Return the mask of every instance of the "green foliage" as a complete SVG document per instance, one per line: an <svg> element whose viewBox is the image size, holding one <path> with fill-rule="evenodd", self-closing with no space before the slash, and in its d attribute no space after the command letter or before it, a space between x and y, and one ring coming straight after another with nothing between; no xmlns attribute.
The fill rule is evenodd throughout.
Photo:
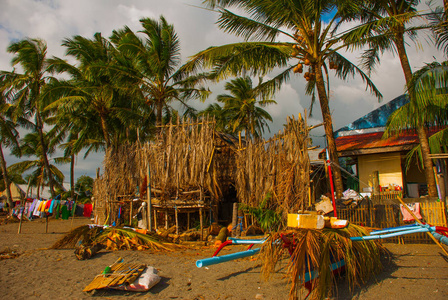
<svg viewBox="0 0 448 300"><path fill-rule="evenodd" d="M75 190L78 195L78 199L77 202L80 203L85 203L90 201L90 196L92 192L93 188L94 179L89 176L85 175L81 175L77 180L75 184Z"/></svg>
<svg viewBox="0 0 448 300"><path fill-rule="evenodd" d="M272 196L269 192L264 199L260 203L258 207L251 207L244 204L239 204L239 209L248 214L252 215L256 220L258 224L262 229L262 230L266 232L275 231L279 229L282 224L282 215L281 211L270 209L268 207L269 200L270 200Z"/></svg>

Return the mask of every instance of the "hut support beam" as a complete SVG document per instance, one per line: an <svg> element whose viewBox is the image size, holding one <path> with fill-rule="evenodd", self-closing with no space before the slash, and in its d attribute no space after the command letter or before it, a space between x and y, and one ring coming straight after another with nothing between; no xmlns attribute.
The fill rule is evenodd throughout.
<svg viewBox="0 0 448 300"><path fill-rule="evenodd" d="M165 209L165 229L168 230L168 209Z"/></svg>
<svg viewBox="0 0 448 300"><path fill-rule="evenodd" d="M154 209L154 229L157 233L157 211L158 210Z"/></svg>
<svg viewBox="0 0 448 300"><path fill-rule="evenodd" d="M152 221L151 212L151 195L150 174L150 170L149 161L147 164L147 174L148 178L147 183L147 226L148 230L151 230Z"/></svg>

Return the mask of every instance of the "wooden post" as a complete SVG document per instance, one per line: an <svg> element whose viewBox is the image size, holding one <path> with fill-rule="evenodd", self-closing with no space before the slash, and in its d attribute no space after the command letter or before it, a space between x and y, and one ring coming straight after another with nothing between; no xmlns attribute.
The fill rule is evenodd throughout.
<svg viewBox="0 0 448 300"><path fill-rule="evenodd" d="M199 212L200 224L201 240L202 242L203 240L203 225L202 208L203 207L199 208Z"/></svg>
<svg viewBox="0 0 448 300"><path fill-rule="evenodd" d="M168 227L168 209L165 209L165 228L167 231Z"/></svg>
<svg viewBox="0 0 448 300"><path fill-rule="evenodd" d="M374 171L373 174L373 181L372 179L373 185L373 194L375 195L379 195L380 193L379 175L379 171Z"/></svg>
<svg viewBox="0 0 448 300"><path fill-rule="evenodd" d="M131 197L130 202L130 213L129 226L133 227L132 226L132 222L133 206L133 200Z"/></svg>
<svg viewBox="0 0 448 300"><path fill-rule="evenodd" d="M157 209L154 209L154 230L157 231Z"/></svg>
<svg viewBox="0 0 448 300"><path fill-rule="evenodd" d="M48 233L48 213L45 212L46 216L46 229L45 233Z"/></svg>
<svg viewBox="0 0 448 300"><path fill-rule="evenodd" d="M151 182L150 178L151 178L149 162L147 164L147 174L148 178L147 183L147 229L151 231L152 218L151 213L151 190L150 182Z"/></svg>
<svg viewBox="0 0 448 300"><path fill-rule="evenodd" d="M28 193L29 193L31 177L30 177L28 182L27 189L25 197L25 201L24 202L22 198L23 209L21 215L18 231L18 234L22 233L21 232L23 216L24 209L25 209L26 198L28 198Z"/></svg>
<svg viewBox="0 0 448 300"><path fill-rule="evenodd" d="M18 233L19 234L21 233L22 223L24 213L26 201L23 201L22 199L22 204L23 208L22 208L20 220L19 224Z"/></svg>
<svg viewBox="0 0 448 300"><path fill-rule="evenodd" d="M176 205L175 208L175 213L176 229L176 235L179 235L179 230L178 215L178 210Z"/></svg>
<svg viewBox="0 0 448 300"><path fill-rule="evenodd" d="M233 203L233 207L232 224L232 236L234 236L235 230L237 226L238 216L238 203L236 202Z"/></svg>

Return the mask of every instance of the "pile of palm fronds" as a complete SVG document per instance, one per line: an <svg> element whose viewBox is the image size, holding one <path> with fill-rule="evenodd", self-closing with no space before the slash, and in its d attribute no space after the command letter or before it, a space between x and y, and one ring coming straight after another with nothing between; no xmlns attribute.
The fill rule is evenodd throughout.
<svg viewBox="0 0 448 300"><path fill-rule="evenodd" d="M287 276L291 283L289 299L296 299L301 295L300 291L305 283L305 273L309 270L317 270L319 276L310 282L313 299L324 299L332 292L335 280L334 276L329 266L333 263L343 259L345 263L346 276L351 290L356 285L367 281L373 275L381 271L382 265L380 260L381 254L385 250L378 241L351 242L350 237L367 235L367 231L361 227L351 224L343 229L325 229L321 230L299 229L273 233L262 246L260 253L260 257L263 263L261 272L266 280L273 273L277 264L286 257L287 252L284 247L283 238L291 242L291 253L287 265Z"/></svg>
<svg viewBox="0 0 448 300"><path fill-rule="evenodd" d="M74 248L78 245L83 243L84 244L91 244L99 234L103 231L103 227L96 227L98 226L91 227L88 225L83 225L73 229L70 231L60 239L53 244L50 248L53 249Z"/></svg>
<svg viewBox="0 0 448 300"><path fill-rule="evenodd" d="M160 237L156 234L152 234L150 233L144 234L136 232L130 229L118 228L112 228L107 229L96 238L96 242L97 241L106 245L106 249L114 251L117 250L152 250L161 251L159 250L172 251L180 246L170 243L162 242Z"/></svg>
<svg viewBox="0 0 448 300"><path fill-rule="evenodd" d="M72 230L59 240L51 247L52 249L71 248L80 248L76 251L80 257L88 258L103 248L110 250L152 250L161 251L159 250L170 251L174 250L180 246L174 244L165 242L162 238L155 234L145 234L137 232L130 228L104 227L99 226L89 227L87 224L76 228ZM89 250L94 253L89 253Z"/></svg>

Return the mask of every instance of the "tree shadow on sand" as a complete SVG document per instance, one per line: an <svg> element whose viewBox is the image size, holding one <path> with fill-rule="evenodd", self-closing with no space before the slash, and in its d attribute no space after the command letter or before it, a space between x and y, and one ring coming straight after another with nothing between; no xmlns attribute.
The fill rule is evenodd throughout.
<svg viewBox="0 0 448 300"><path fill-rule="evenodd" d="M366 282L357 286L350 290L346 277L343 275L337 279L336 289L332 292L335 298L340 300L357 299L360 297L361 292L368 290L369 288L378 284L388 279L392 278L392 275L398 268L396 261L407 254L396 255L398 254L388 253L387 255L383 256L381 260L383 267L382 272L371 278Z"/></svg>

